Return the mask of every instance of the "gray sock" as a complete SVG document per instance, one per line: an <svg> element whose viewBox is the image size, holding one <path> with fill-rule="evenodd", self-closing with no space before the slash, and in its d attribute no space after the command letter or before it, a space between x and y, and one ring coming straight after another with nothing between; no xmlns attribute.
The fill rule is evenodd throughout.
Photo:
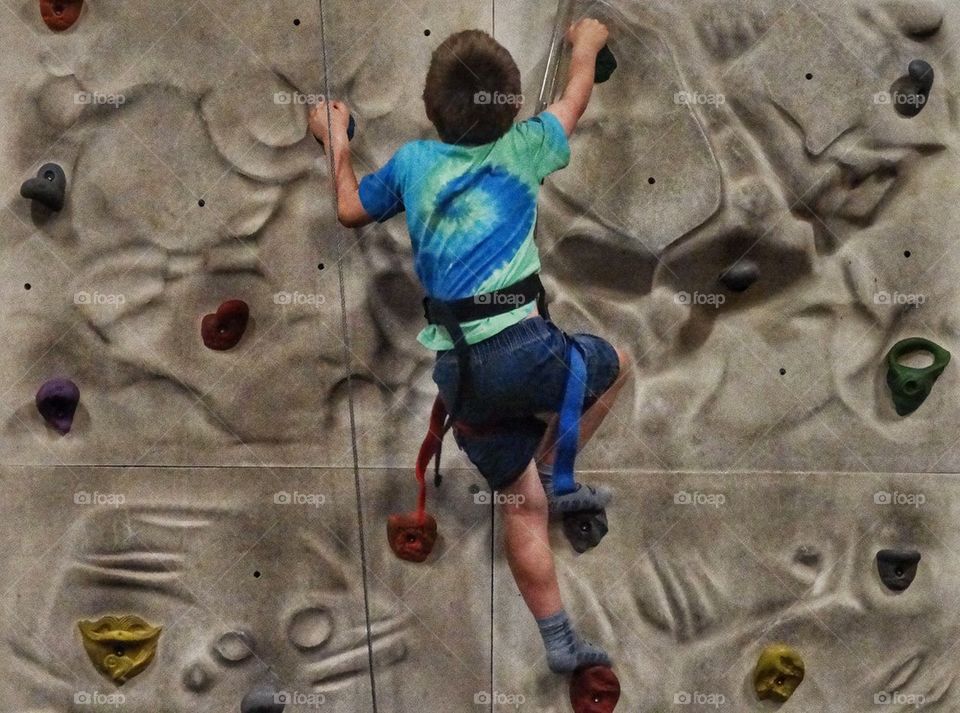
<svg viewBox="0 0 960 713"><path fill-rule="evenodd" d="M607 506L612 498L612 491L608 488L602 486L597 488L587 485L577 484L577 488L574 492L559 496L554 493L553 486L553 464L537 463L537 469L547 497L550 513L554 515L558 515L576 512L602 510Z"/></svg>
<svg viewBox="0 0 960 713"><path fill-rule="evenodd" d="M568 673L585 666L612 666L609 656L600 648L582 640L577 636L565 611L561 610L555 614L536 621L545 645L549 669L555 673Z"/></svg>

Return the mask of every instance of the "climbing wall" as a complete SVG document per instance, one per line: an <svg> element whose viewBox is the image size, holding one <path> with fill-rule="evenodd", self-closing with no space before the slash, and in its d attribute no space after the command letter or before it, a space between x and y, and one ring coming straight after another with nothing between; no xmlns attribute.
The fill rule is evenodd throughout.
<svg viewBox="0 0 960 713"><path fill-rule="evenodd" d="M430 53L451 31L481 27L507 46L521 68L528 117L546 74L557 10L553 1L238 0L234 3L13 0L0 6L4 72L0 74L0 314L6 337L0 346L0 575L0 710L30 713L232 711L354 711L570 711L568 680L548 673L537 633L499 551L500 525L482 481L453 446L444 453L444 485L429 492L441 536L425 564L402 563L387 546L386 517L415 507L413 464L432 402L431 357L414 339L423 318L403 220L349 232L334 220L327 159L307 131L307 104L320 93L348 101L358 124L353 157L360 174L378 168L405 140L434 137L419 96ZM960 538L960 376L943 352L960 352L957 51L960 10L948 0L578 0L560 5L607 21L618 68L595 95L572 144L572 163L543 186L537 232L554 319L568 331L597 332L632 354L636 377L579 463L582 479L613 486L609 533L596 549L577 556L557 528L554 543L565 601L581 630L612 653L624 711L950 711L959 708Z"/></svg>

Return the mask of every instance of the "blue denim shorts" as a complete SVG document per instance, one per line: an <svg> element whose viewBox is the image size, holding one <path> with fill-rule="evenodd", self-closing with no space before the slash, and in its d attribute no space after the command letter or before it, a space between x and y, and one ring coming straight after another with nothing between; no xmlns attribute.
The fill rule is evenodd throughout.
<svg viewBox="0 0 960 713"><path fill-rule="evenodd" d="M517 480L531 461L544 435L547 424L536 415L560 411L567 379L566 353L571 340L576 342L584 353L587 369L586 393L583 410L588 409L614 382L619 374L619 359L616 351L606 340L589 334L567 335L552 322L538 316L522 321L483 341L470 346L471 360L470 387L463 396L457 420L471 425L484 426L497 422L495 429L484 429L482 435L454 434L458 444L494 490L506 488ZM455 351L438 352L433 378L448 409L453 406L457 394L459 369Z"/></svg>

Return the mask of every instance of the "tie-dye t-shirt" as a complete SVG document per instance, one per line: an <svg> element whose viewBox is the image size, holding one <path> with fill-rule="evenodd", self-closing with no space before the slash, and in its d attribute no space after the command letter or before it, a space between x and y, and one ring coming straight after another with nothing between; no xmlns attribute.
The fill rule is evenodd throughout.
<svg viewBox="0 0 960 713"><path fill-rule="evenodd" d="M543 178L568 164L571 152L563 127L553 114L546 112L515 125L497 141L479 146L463 146L422 139L404 144L382 169L363 178L359 186L359 197L366 212L380 223L405 210L417 274L427 295L444 301L465 298L504 288L540 270L540 261L534 238L538 194ZM533 303L494 317L462 324L467 343L477 343L526 318L534 309ZM435 351L453 348L445 328L429 325L417 336L421 344Z"/></svg>

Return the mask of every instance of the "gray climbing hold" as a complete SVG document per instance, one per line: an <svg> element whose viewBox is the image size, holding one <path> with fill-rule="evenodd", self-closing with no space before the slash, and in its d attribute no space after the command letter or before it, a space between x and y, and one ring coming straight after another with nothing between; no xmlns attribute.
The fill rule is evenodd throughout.
<svg viewBox="0 0 960 713"><path fill-rule="evenodd" d="M277 691L272 685L264 684L254 688L245 695L241 703L241 713L280 713L284 711L287 694Z"/></svg>
<svg viewBox="0 0 960 713"><path fill-rule="evenodd" d="M40 204L53 211L58 211L62 209L65 203L66 183L66 176L62 168L54 163L49 163L42 166L38 172L36 177L29 179L23 183L20 190L21 196Z"/></svg>
<svg viewBox="0 0 960 713"><path fill-rule="evenodd" d="M927 104L934 84L935 74L933 67L926 60L917 59L910 62L907 73L895 82L890 92L895 110L903 117L912 118L920 114Z"/></svg>
<svg viewBox="0 0 960 713"><path fill-rule="evenodd" d="M759 267L755 262L748 260L739 260L722 273L719 278L722 284L728 289L733 292L744 292L756 282L759 277Z"/></svg>
<svg viewBox="0 0 960 713"><path fill-rule="evenodd" d="M921 554L913 550L903 550L885 549L879 551L876 556L876 561L879 575L881 580L888 589L899 593L908 589L916 577L918 565L921 559Z"/></svg>
<svg viewBox="0 0 960 713"><path fill-rule="evenodd" d="M563 531L574 550L581 554L597 546L609 530L605 509L582 511L563 515Z"/></svg>
<svg viewBox="0 0 960 713"><path fill-rule="evenodd" d="M80 397L79 387L69 379L55 378L44 383L38 391L35 398L36 407L44 420L60 433L64 435L70 431Z"/></svg>

